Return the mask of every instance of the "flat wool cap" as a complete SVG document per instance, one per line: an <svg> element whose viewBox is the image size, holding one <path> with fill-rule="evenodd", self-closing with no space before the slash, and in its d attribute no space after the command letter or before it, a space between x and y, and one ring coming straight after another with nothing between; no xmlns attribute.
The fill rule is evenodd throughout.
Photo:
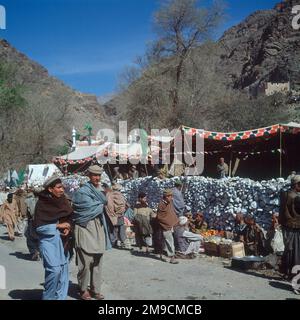
<svg viewBox="0 0 300 320"><path fill-rule="evenodd" d="M101 175L103 172L103 168L99 167L101 166L95 165L90 166L87 170L90 173L97 175Z"/></svg>
<svg viewBox="0 0 300 320"><path fill-rule="evenodd" d="M60 177L56 175L54 175L52 176L45 181L43 185L43 188L46 189L50 186L54 184L55 182L60 183L62 182Z"/></svg>
<svg viewBox="0 0 300 320"><path fill-rule="evenodd" d="M291 181L293 185L294 184L300 183L300 175L294 175L296 176L292 177Z"/></svg>
<svg viewBox="0 0 300 320"><path fill-rule="evenodd" d="M173 191L170 189L166 189L163 191L163 195L166 196L172 196L173 195Z"/></svg>

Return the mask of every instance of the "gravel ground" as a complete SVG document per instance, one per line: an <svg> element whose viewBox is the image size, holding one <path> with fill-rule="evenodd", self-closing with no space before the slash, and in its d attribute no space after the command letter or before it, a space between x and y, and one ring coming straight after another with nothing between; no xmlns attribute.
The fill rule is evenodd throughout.
<svg viewBox="0 0 300 320"><path fill-rule="evenodd" d="M105 253L104 259L103 282L103 293L107 300L160 300L165 299L196 300L207 299L211 300L224 299L234 300L261 299L273 300L278 299L300 299L292 292L290 283L281 281L279 277L271 272L244 272L231 269L229 260L224 260L219 258L202 255L192 260L181 260L177 266L161 261L153 254L146 256L135 250L122 250L114 249ZM6 268L6 290L0 290L0 300L7 299L40 299L42 291L43 272L42 262L35 262L28 260L28 253L25 238L18 238L13 242L7 241L4 226L0 225L0 264ZM76 274L76 267L73 260L70 265L71 281L68 299L77 299Z"/></svg>

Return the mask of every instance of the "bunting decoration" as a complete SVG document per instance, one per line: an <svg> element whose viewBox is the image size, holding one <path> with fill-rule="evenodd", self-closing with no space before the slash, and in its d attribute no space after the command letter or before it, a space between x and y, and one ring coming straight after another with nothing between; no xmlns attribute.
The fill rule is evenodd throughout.
<svg viewBox="0 0 300 320"><path fill-rule="evenodd" d="M259 154L274 153L284 153L284 150L281 151L280 149L275 149L271 150L255 151L250 152L236 151L232 151L233 154L242 155L255 155ZM203 155L204 154L210 155L217 154L223 154L224 152L224 150L218 150L214 151L208 151L198 152Z"/></svg>
<svg viewBox="0 0 300 320"><path fill-rule="evenodd" d="M183 131L189 135L194 135L198 134L205 139L217 140L222 141L233 141L250 139L262 137L269 137L273 136L277 134L281 131L282 132L286 132L295 134L300 132L300 128L293 128L286 126L281 125L277 124L268 127L251 130L243 131L239 132L227 133L207 131L193 128L182 126Z"/></svg>
<svg viewBox="0 0 300 320"><path fill-rule="evenodd" d="M53 163L55 163L59 165L64 165L69 164L73 165L80 164L84 164L92 161L97 159L94 157L89 157L84 159L76 160L68 160L62 159L58 157L56 157L55 159L54 157Z"/></svg>

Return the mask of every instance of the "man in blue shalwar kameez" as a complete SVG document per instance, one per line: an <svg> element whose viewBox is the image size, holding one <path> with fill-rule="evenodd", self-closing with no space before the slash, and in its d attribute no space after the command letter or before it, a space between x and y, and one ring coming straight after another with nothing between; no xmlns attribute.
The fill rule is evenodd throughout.
<svg viewBox="0 0 300 320"><path fill-rule="evenodd" d="M42 257L45 270L45 281L44 285L45 289L43 293L43 300L65 300L67 297L69 281L68 268L68 254L64 248L63 242L61 237L67 237L72 226L68 220L73 212L69 202L65 196L63 186L59 177L52 177L46 181L44 185L45 190L39 194L39 199L36 205L34 223L39 238L40 248L40 252Z"/></svg>

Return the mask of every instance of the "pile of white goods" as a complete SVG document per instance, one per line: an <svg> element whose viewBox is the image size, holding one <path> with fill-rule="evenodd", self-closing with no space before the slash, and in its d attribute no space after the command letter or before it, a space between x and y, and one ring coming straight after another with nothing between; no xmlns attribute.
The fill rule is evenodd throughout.
<svg viewBox="0 0 300 320"><path fill-rule="evenodd" d="M73 193L77 191L82 185L89 181L89 178L85 175L74 174L64 177L62 177L62 181L65 189L65 191L69 197L72 197ZM104 171L101 176L101 183L104 183L110 186L112 185L108 176Z"/></svg>
<svg viewBox="0 0 300 320"><path fill-rule="evenodd" d="M193 213L203 211L210 228L225 230L232 230L234 223L234 214L241 212L241 213L253 215L258 223L264 228L268 228L271 222L271 215L279 210L279 198L280 190L289 188L290 183L281 178L260 182L237 177L228 179L222 179L218 180L209 178L194 176L161 180L150 177L127 181L119 181L123 186L123 192L132 206L136 202L138 193L142 191L147 193L149 207L156 208L162 196L163 189L174 187L174 183L175 179L180 179L183 184L183 190L185 201L187 206L191 207Z"/></svg>

